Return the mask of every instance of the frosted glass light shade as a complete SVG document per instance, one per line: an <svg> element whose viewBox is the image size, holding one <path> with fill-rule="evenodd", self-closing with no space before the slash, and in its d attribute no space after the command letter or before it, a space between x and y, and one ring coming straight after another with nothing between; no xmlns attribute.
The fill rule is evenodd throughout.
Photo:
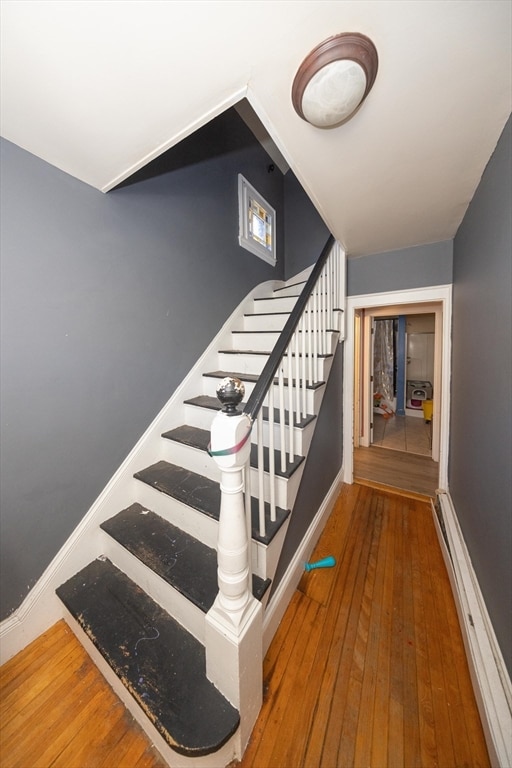
<svg viewBox="0 0 512 768"><path fill-rule="evenodd" d="M370 39L359 33L342 33L323 41L304 59L295 76L292 88L292 103L299 116L316 127L327 128L333 127L347 121L364 101L371 89L376 77L378 66L378 55L374 45Z"/></svg>
<svg viewBox="0 0 512 768"><path fill-rule="evenodd" d="M366 76L362 66L350 60L342 60L333 62L319 70L311 79L305 89L302 99L302 110L307 121L318 127L329 127L341 123L353 113L362 101L366 87Z"/></svg>

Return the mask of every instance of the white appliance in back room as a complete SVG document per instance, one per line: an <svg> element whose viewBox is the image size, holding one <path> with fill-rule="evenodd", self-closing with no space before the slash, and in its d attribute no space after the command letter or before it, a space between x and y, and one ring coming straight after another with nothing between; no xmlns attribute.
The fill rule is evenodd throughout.
<svg viewBox="0 0 512 768"><path fill-rule="evenodd" d="M435 314L407 315L406 325L407 331L406 408L410 410L411 415L423 415L423 401L433 399L433 391L432 382L434 377L435 319Z"/></svg>

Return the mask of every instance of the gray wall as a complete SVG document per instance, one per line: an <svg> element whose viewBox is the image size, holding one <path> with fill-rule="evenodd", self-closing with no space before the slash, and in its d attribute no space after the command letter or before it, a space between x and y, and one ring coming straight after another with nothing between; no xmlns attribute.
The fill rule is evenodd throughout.
<svg viewBox="0 0 512 768"><path fill-rule="evenodd" d="M217 136L202 135L200 156L191 148L139 177L139 181L105 195L78 181L6 141L1 142L2 183L1 366L1 617L7 616L21 602L123 460L239 302L255 284L284 275L284 179L278 170L268 173L269 158L236 115L235 123L222 124ZM280 222L277 268L272 267L238 246L237 173L242 172L276 208ZM227 146L217 145L228 129L238 137Z"/></svg>
<svg viewBox="0 0 512 768"><path fill-rule="evenodd" d="M330 232L326 226L293 173L289 172L284 176L285 204L285 279L289 279L311 265L315 263L328 239Z"/></svg>
<svg viewBox="0 0 512 768"><path fill-rule="evenodd" d="M422 245L355 258L347 258L347 295L352 296L412 289L437 285L452 284L452 275L453 241L443 241L426 245Z"/></svg>
<svg viewBox="0 0 512 768"><path fill-rule="evenodd" d="M454 297L449 486L455 507L484 598L509 671L512 676L512 417L512 341L512 256L511 123L510 118L454 241Z"/></svg>

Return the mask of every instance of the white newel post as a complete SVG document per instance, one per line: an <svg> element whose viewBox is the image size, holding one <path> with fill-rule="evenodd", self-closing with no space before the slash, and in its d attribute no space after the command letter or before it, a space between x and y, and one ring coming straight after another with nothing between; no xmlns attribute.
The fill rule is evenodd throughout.
<svg viewBox="0 0 512 768"><path fill-rule="evenodd" d="M251 423L248 417L235 409L244 396L244 385L238 379L226 378L219 385L217 395L224 407L212 421L210 454L221 470L221 501L217 552L218 562L218 595L206 618L205 636L207 676L241 713L240 739L242 752L246 745L262 704L262 606L249 589L251 580L250 543L248 539L243 493L244 485L244 468L249 457Z"/></svg>

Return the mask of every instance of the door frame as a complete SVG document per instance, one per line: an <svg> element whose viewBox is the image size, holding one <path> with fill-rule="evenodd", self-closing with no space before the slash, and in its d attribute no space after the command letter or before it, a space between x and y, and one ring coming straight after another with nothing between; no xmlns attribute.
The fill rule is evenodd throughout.
<svg viewBox="0 0 512 768"><path fill-rule="evenodd" d="M452 304L452 284L391 292L360 295L347 297L346 310L346 336L344 345L343 442L343 476L344 482L351 484L353 480L354 414L354 388L356 379L355 362L356 349L354 332L356 312L373 308L439 302L442 307L442 328L438 329L436 320L436 333L441 341L440 358L441 366L440 377L440 405L437 406L439 414L439 475L438 488L448 492L449 424L450 408L451 344Z"/></svg>

